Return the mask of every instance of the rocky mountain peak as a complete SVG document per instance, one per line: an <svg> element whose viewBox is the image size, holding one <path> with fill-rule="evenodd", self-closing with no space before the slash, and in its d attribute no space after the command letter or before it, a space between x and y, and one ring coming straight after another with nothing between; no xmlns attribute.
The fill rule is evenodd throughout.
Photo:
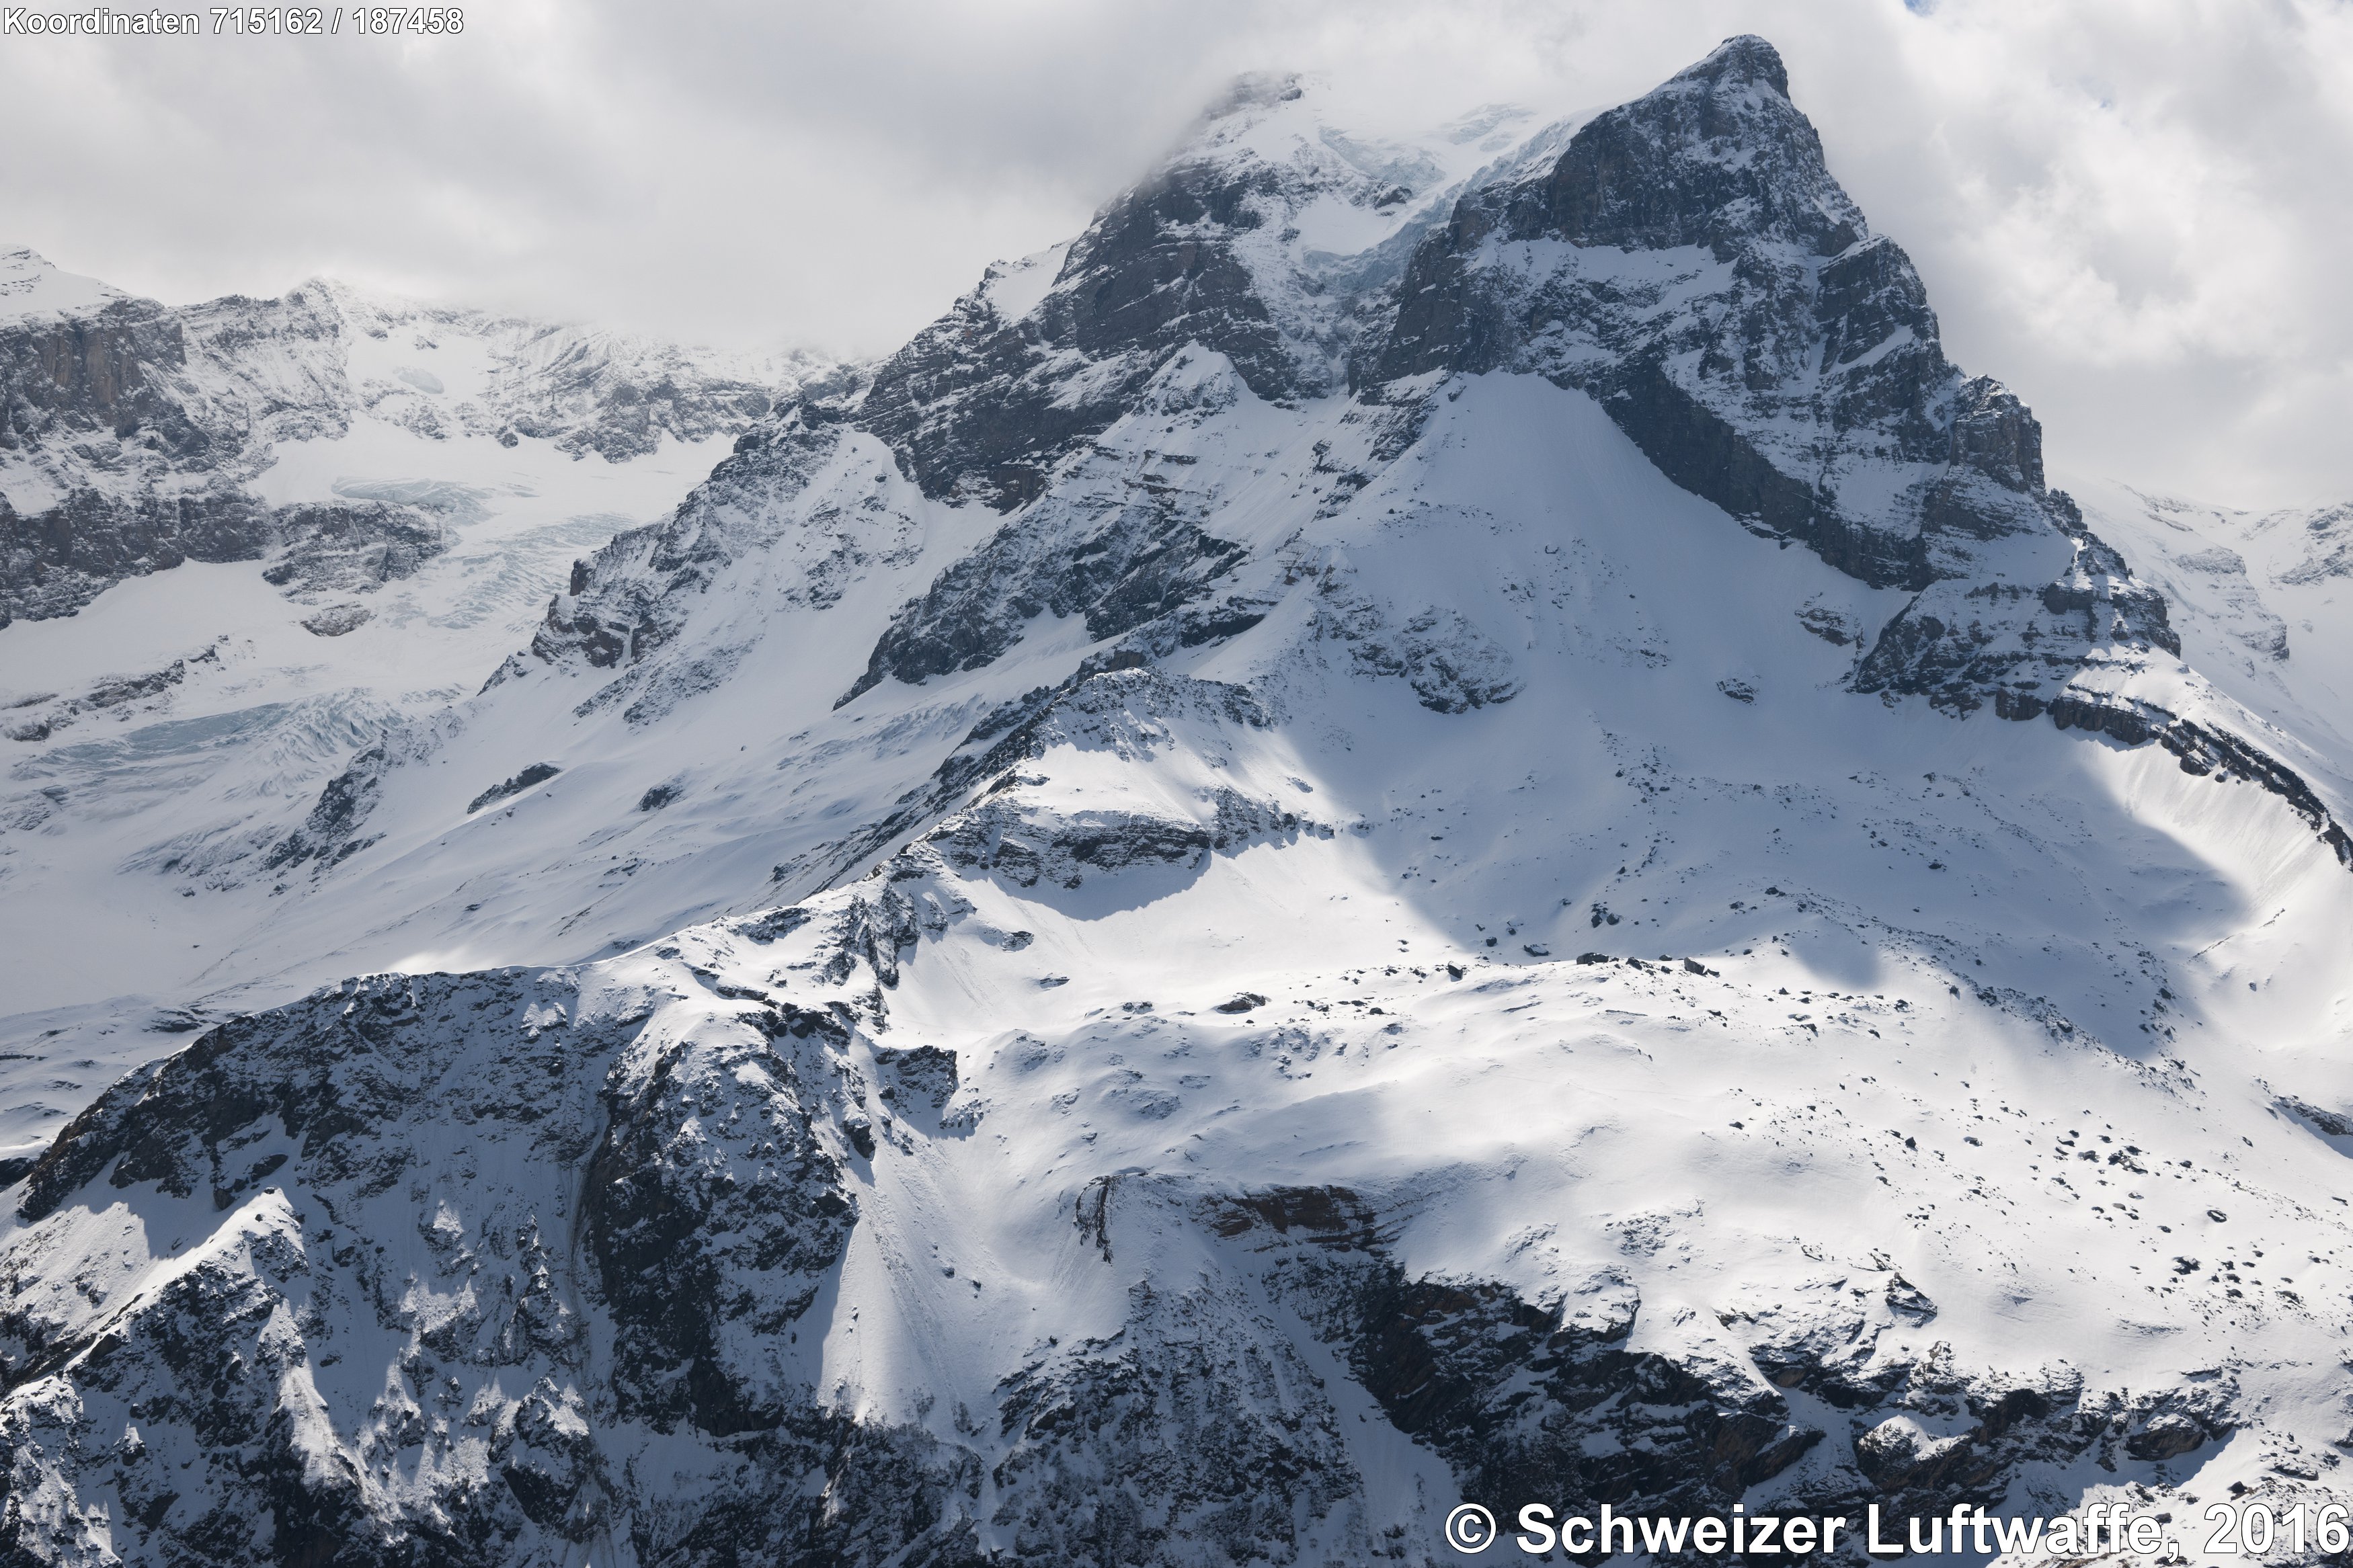
<svg viewBox="0 0 2353 1568"><path fill-rule="evenodd" d="M1760 37L1738 37L1643 97L1600 116L1578 132L1541 191L1542 205L1522 215L1517 238L1550 232L1580 246L1608 245L1643 250L1706 244L1724 256L1756 238L1781 239L1816 256L1836 256L1867 235L1862 214L1829 173L1818 133L1788 99L1786 74L1773 47Z"/></svg>
<svg viewBox="0 0 2353 1568"><path fill-rule="evenodd" d="M1471 189L1417 249L1370 381L1419 390L1431 375L1511 370L1588 391L1665 475L1771 538L1805 545L1849 576L1923 595L1890 622L1857 679L1862 689L1921 693L1964 710L1985 702L2029 714L2088 661L2179 649L2159 597L2134 583L2122 558L2086 532L2072 500L2045 490L2039 426L2021 399L1989 377L1968 378L1947 358L1923 283L1899 245L1876 236L1831 172L1818 133L1788 96L1786 70L1764 39L1738 37L1652 91L1580 127L1551 166ZM2116 613L2083 618L2075 608L2086 595Z"/></svg>
<svg viewBox="0 0 2353 1568"><path fill-rule="evenodd" d="M1114 196L1063 250L1050 287L1041 294L1022 291L1012 311L987 281L879 368L860 420L904 451L927 494L967 494L1006 511L1036 498L1050 465L1111 422L1179 353L1194 345L1224 355L1254 395L1279 403L1342 392L1357 346L1386 331L1386 300L1415 238L1467 173L1478 149L1438 141L1428 146L1349 134L1332 121L1311 78L1286 74L1242 77L1148 176Z"/></svg>
<svg viewBox="0 0 2353 1568"><path fill-rule="evenodd" d="M1750 34L1727 38L1705 58L1674 75L1667 85L1699 82L1714 91L1762 86L1788 100L1790 92L1785 66L1775 46L1760 36Z"/></svg>
<svg viewBox="0 0 2353 1568"><path fill-rule="evenodd" d="M1974 596L1968 616L1910 605L1857 677L1866 690L1923 692L1966 710L2010 681L2027 709L2093 656L2134 658L2175 646L2162 605L2043 484L2040 428L2023 401L1989 377L1968 378L1947 359L1924 286L1899 245L1876 236L1836 179L1768 42L1741 36L1642 96L1570 132L1556 126L1474 170L1460 161L1500 151L1445 127L1422 144L1390 143L1339 125L1314 80L1286 74L1245 78L1214 105L1182 144L1063 248L999 269L881 368L863 401L807 413L804 426L844 418L892 447L927 497L974 500L1023 518L908 605L844 696L988 664L1012 645L1042 605L1109 637L1229 590L1244 552L1203 532L1172 490L1073 504L1115 423L1162 416L1179 381L1192 419L1202 398L1303 408L1351 386L1367 444L1352 462L1318 451L1320 509L1338 509L1412 440L1444 378L1497 371L1532 374L1592 396L1665 476L1771 539L1800 545L1871 586ZM671 622L635 584L553 611L548 647L582 645L650 650ZM2070 606L2085 593L2118 613L2083 621ZM1235 601L1208 622L1246 626L1260 612Z"/></svg>

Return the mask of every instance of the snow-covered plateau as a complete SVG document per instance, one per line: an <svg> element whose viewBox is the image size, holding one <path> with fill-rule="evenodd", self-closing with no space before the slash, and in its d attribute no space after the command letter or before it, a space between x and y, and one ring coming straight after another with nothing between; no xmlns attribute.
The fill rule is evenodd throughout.
<svg viewBox="0 0 2353 1568"><path fill-rule="evenodd" d="M2352 1004L2351 509L2251 515L2046 476L2040 426L2010 389L1950 364L1917 273L1839 187L1770 45L1739 37L1631 104L1564 123L1490 109L1401 142L1338 123L1314 79L1252 77L1071 242L1006 265L880 364L666 363L728 390L614 436L617 397L543 392L576 335L364 302L329 285L174 314L19 262L6 464L8 761L0 845L10 1216L0 1244L0 1563L460 1565L1441 1563L1455 1506L1647 1514L2168 1514L2194 1552L2207 1505L2342 1503L2353 1433ZM95 435L21 390L38 345L171 317L187 367L153 377L229 457L194 468L158 406ZM233 556L132 526L228 487L259 522ZM275 360L197 353L228 310L328 323ZM79 493L117 555L76 554ZM2343 1561L2280 1532L2265 1562Z"/></svg>

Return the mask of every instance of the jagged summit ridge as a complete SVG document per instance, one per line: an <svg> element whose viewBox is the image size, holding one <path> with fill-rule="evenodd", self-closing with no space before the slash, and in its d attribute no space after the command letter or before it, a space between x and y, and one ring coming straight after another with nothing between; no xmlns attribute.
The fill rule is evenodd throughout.
<svg viewBox="0 0 2353 1568"><path fill-rule="evenodd" d="M1709 55L1675 74L1670 82L1700 81L1713 88L1724 83L1762 85L1787 100L1790 92L1786 66L1777 47L1760 35L1747 34L1729 37Z"/></svg>
<svg viewBox="0 0 2353 1568"><path fill-rule="evenodd" d="M1104 426L1177 353L1193 345L1224 355L1255 395L1276 402L1328 395L1345 383L1349 359L1382 324L1383 285L1393 283L1409 240L1466 173L1477 149L1447 142L1412 148L1345 137L1322 121L1313 79L1273 75L1245 79L1149 177L1112 200L1063 251L1050 289L1009 320L984 287L881 365L858 410L859 422L903 450L929 495L969 495L1007 511L1038 497L1054 464Z"/></svg>
<svg viewBox="0 0 2353 1568"><path fill-rule="evenodd" d="M986 495L1002 510L1032 502L1077 461L1072 445L1139 395L1184 342L1222 353L1251 394L1279 401L1316 395L1341 358L1366 404L1410 410L1430 395L1429 378L1509 370L1590 392L1666 475L1768 534L1799 542L1863 582L1927 595L1895 621L1861 689L1926 694L1944 706L2038 712L2089 660L2179 651L2162 605L2043 483L2039 425L2014 394L1950 365L1917 273L1894 241L1875 237L1832 174L1769 43L1740 37L1646 96L1581 125L1546 163L1506 156L1461 189L1367 181L1365 158L1334 160L1345 137L1293 124L1308 89L1291 77L1248 83L1157 174L1113 202L1066 252L1054 285L1020 322L1004 322L978 293L884 369L858 420L908 454L926 493ZM1420 205L1352 262L1267 236L1329 197L1376 212ZM1003 645L953 634L955 659L911 661L879 646L865 685L893 669L919 679ZM1213 573L1195 576L1190 597L1214 592ZM2107 608L2080 620L2074 607L2088 597Z"/></svg>
<svg viewBox="0 0 2353 1568"><path fill-rule="evenodd" d="M1584 129L1541 187L1541 226L1578 245L1654 250L1695 244L1727 251L1736 241L1762 237L1794 242L1822 257L1835 256L1869 237L1863 216L1830 174L1819 135L1789 100L1787 78L1778 53L1762 37L1736 37L1637 102L1607 111Z"/></svg>
<svg viewBox="0 0 2353 1568"><path fill-rule="evenodd" d="M1502 370L1535 374L1589 392L1664 474L1767 534L1802 543L1851 576L1917 595L1876 639L1857 689L1928 695L1941 706L2032 715L2090 665L2180 651L2160 596L2135 583L2123 559L2087 531L2072 500L2045 488L2039 425L2018 397L1990 377L1968 377L1947 361L1924 287L1901 247L1870 229L1829 170L1818 134L1788 99L1779 58L1764 40L1742 37L1648 94L1579 128L1549 170L1471 191L1415 253L1373 381L1417 388L1428 375Z"/></svg>
<svg viewBox="0 0 2353 1568"><path fill-rule="evenodd" d="M1591 389L1669 476L1760 525L1803 539L1834 564L1869 581L1920 586L1954 568L1924 535L1925 491L1948 471L1962 376L1944 360L1935 318L1911 262L1891 240L1870 238L1862 215L1829 172L1817 133L1783 92L1777 58L1760 39L1734 39L1696 68L1579 129L1548 173L1470 194L1417 255L1377 377L1392 380L1442 370L1523 369ZM1995 528L2033 527L2034 519L2012 515Z"/></svg>

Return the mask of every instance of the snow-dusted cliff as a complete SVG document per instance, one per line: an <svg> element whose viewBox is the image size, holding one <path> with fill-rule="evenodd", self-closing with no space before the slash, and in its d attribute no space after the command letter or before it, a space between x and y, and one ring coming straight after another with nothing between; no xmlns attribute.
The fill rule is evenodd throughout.
<svg viewBox="0 0 2353 1568"><path fill-rule="evenodd" d="M790 401L671 514L588 553L478 694L364 738L330 784L124 877L202 910L226 955L158 956L140 987L178 1004L377 973L213 1026L121 1080L27 1158L0 1270L6 1542L27 1561L607 1563L1440 1562L1455 1502L1635 1511L2056 1512L2118 1498L2194 1520L2193 1499L2338 1496L2353 1280L2343 937L2353 903L2333 513L2260 521L2047 485L2038 426L2015 395L1947 363L1917 277L1838 188L1770 47L1744 37L1620 110L1549 129L1488 115L1399 147L1328 123L1312 81L1254 79L1070 245L999 269L859 388Z"/></svg>

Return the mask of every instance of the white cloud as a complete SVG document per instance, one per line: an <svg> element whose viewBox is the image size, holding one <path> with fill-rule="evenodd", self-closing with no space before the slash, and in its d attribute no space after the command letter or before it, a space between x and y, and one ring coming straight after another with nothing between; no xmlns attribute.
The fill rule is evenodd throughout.
<svg viewBox="0 0 2353 1568"><path fill-rule="evenodd" d="M717 3L691 8L501 0L453 39L0 39L0 230L69 266L168 300L278 289L317 271L423 294L606 320L695 338L812 341L866 353L890 348L971 283L983 264L1062 238L1166 143L1224 79L1241 68L1322 68L1374 116L1423 123L1495 98L1561 111L1636 94L1736 31L1774 38L1839 173L1875 223L1915 254L1961 363L2010 380L2046 419L2052 464L2251 505L2353 495L2353 307L2339 281L2353 239L2353 6L2345 0L1942 0L1917 13L1893 0L871 0L868 5Z"/></svg>

